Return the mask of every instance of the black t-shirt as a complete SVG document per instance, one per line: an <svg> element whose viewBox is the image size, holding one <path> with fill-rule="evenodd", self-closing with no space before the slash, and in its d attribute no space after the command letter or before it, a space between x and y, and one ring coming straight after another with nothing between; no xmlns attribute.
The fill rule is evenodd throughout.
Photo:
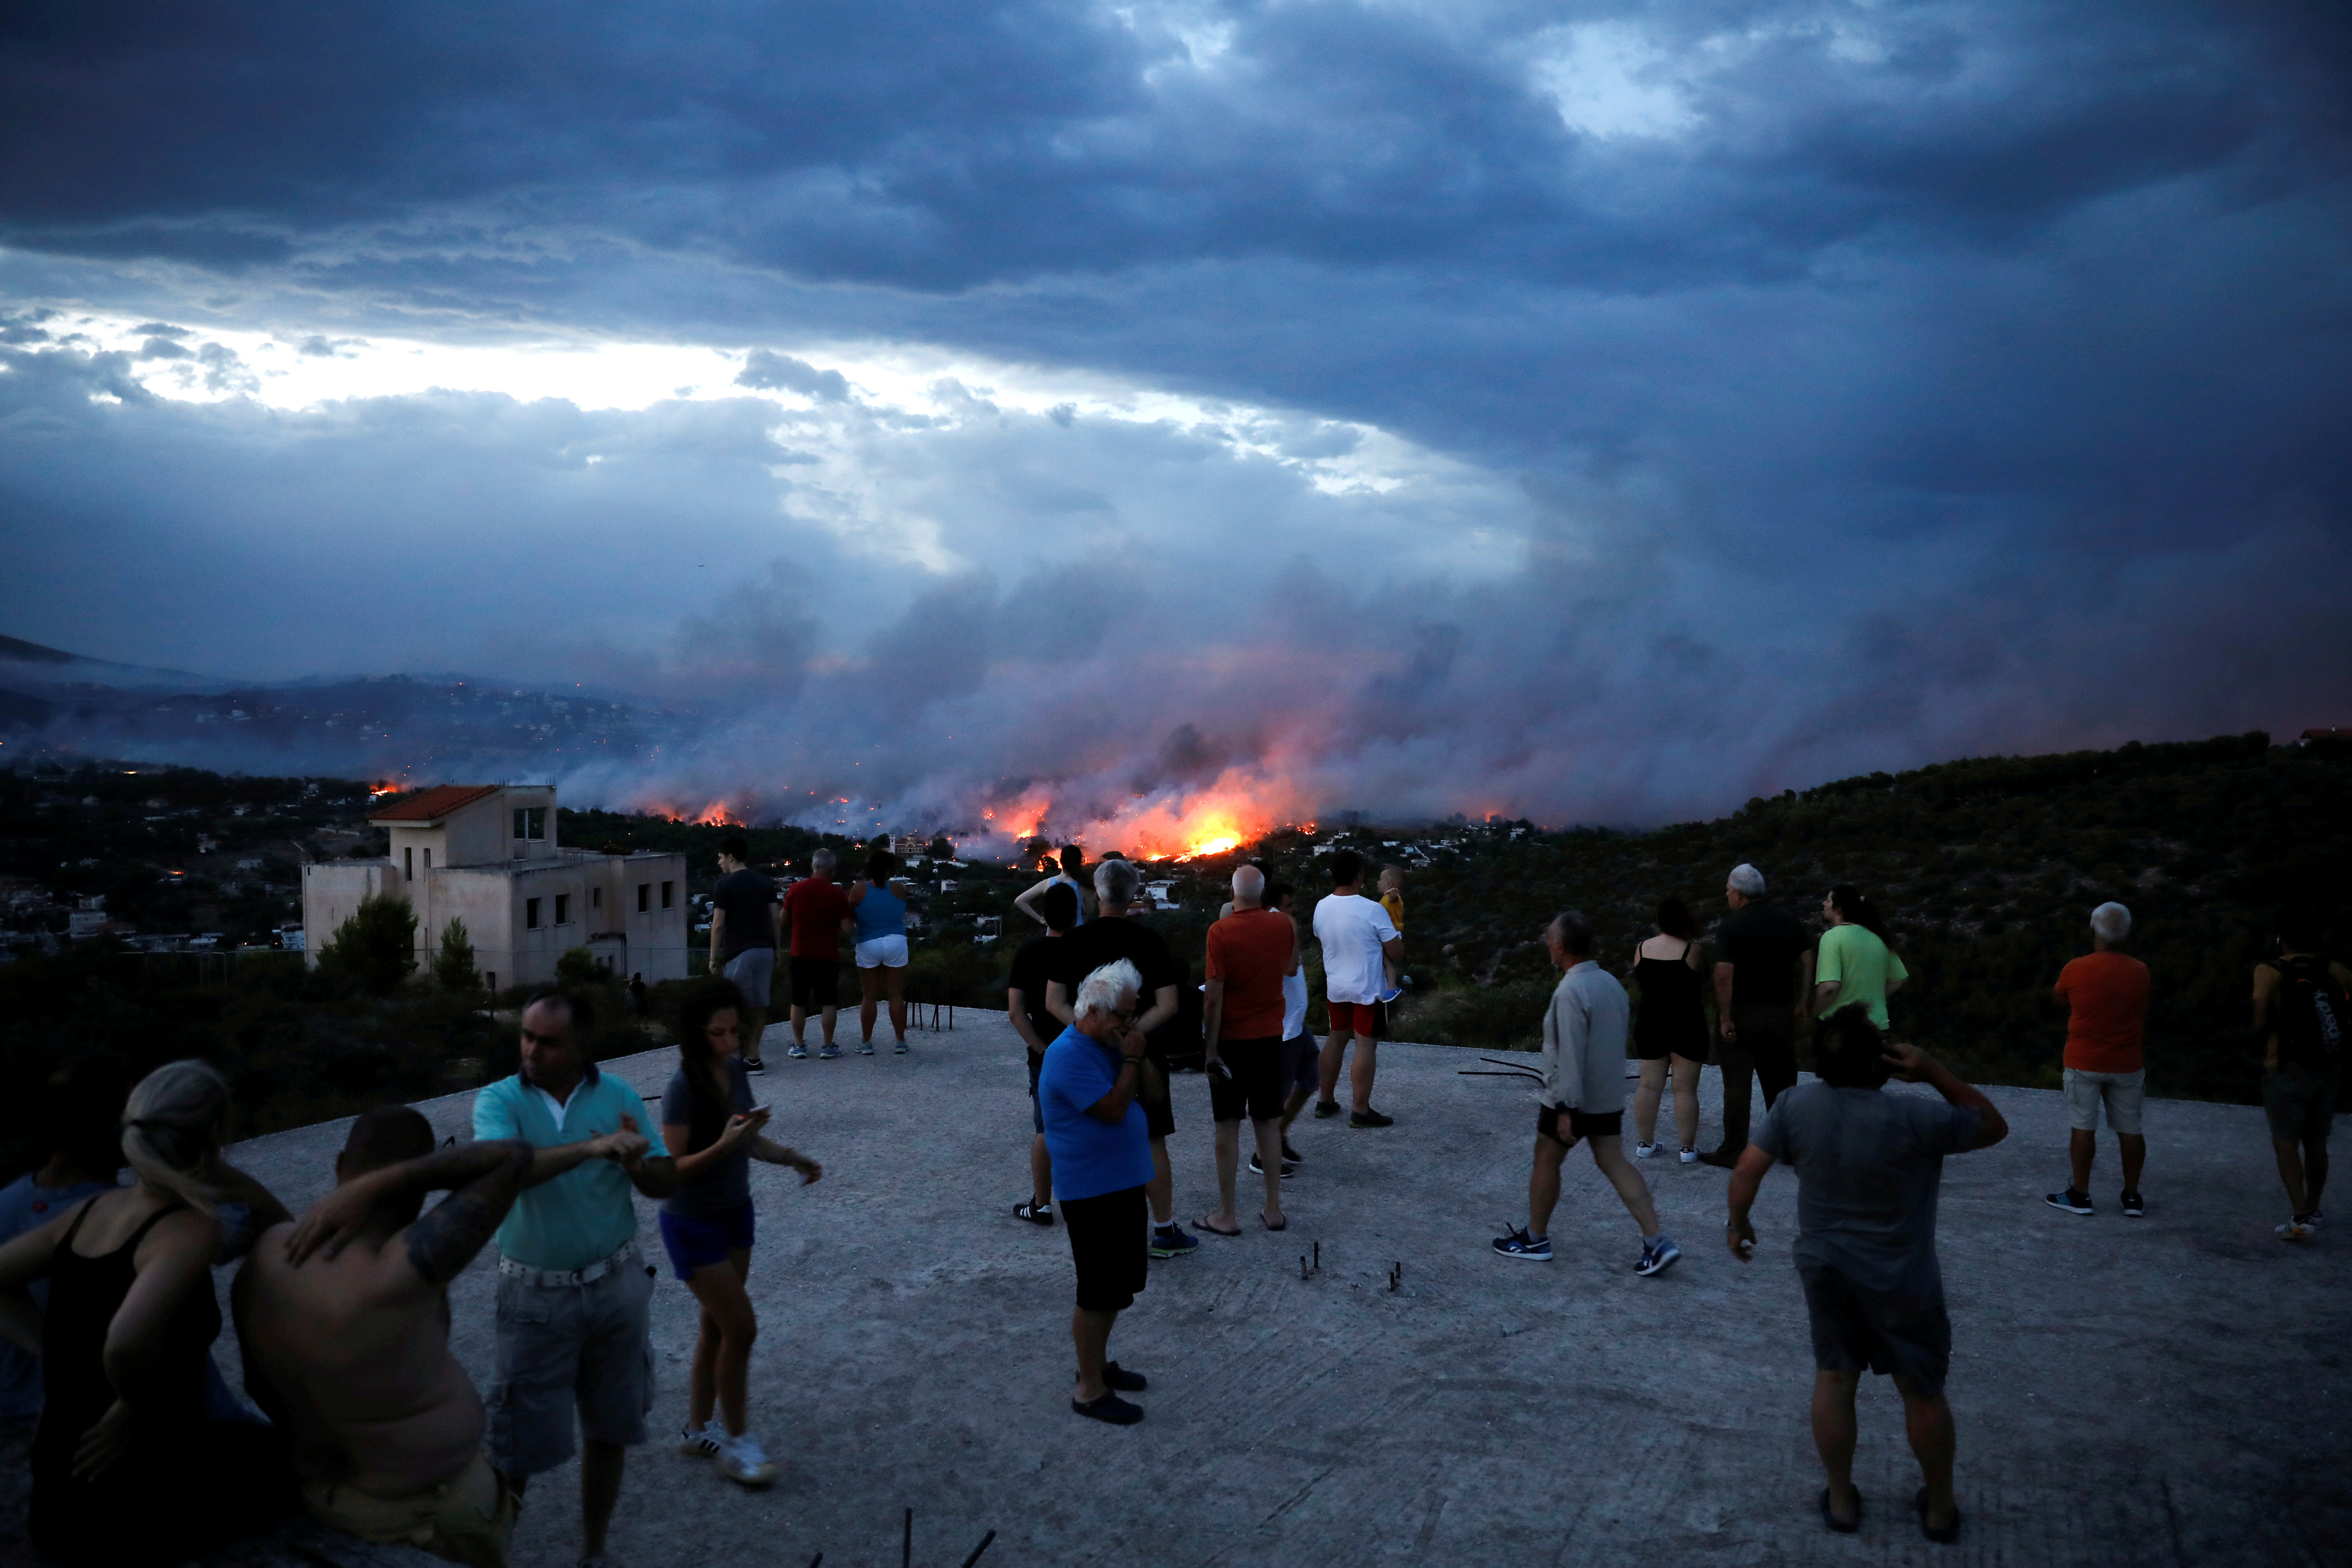
<svg viewBox="0 0 2352 1568"><path fill-rule="evenodd" d="M1173 959L1161 935L1129 917L1097 919L1052 941L1053 952L1048 960L1047 979L1062 983L1073 1005L1081 982L1096 969L1123 958L1134 964L1143 981L1138 1002L1139 1015L1152 1008L1159 988L1184 986L1184 971ZM1153 1033L1150 1044L1164 1054L1165 1041L1181 1023L1181 1017Z"/></svg>
<svg viewBox="0 0 2352 1568"><path fill-rule="evenodd" d="M1767 902L1752 902L1727 916L1719 925L1715 939L1717 961L1734 965L1732 1005L1792 1005L1798 998L1795 987L1795 962L1814 943L1814 938L1802 924L1778 905Z"/></svg>
<svg viewBox="0 0 2352 1568"><path fill-rule="evenodd" d="M772 910L777 900L776 886L771 879L746 868L721 877L713 892L714 910L725 913L725 923L722 964L745 951L756 948L773 949L774 929Z"/></svg>
<svg viewBox="0 0 2352 1568"><path fill-rule="evenodd" d="M1066 936L1039 936L1029 941L1017 951L1011 970L1007 988L1021 991L1024 1013L1038 1040L1049 1046L1065 1027L1047 1011L1047 992L1055 949L1069 939Z"/></svg>

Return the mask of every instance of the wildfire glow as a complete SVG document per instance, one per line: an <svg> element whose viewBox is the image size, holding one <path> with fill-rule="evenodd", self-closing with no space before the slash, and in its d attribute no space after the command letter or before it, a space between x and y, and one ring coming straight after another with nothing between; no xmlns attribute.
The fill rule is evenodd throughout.
<svg viewBox="0 0 2352 1568"><path fill-rule="evenodd" d="M1087 845L1097 853L1114 847L1140 859L1179 861L1227 853L1269 832L1297 809L1296 789L1289 779L1233 768L1206 787L1193 791L1170 789L1137 800L1106 816L1072 816L1043 791L1031 791L1015 800L994 804L987 821L1016 842L1039 836Z"/></svg>
<svg viewBox="0 0 2352 1568"><path fill-rule="evenodd" d="M702 812L692 819L696 824L705 826L742 826L724 801L714 801L705 807Z"/></svg>

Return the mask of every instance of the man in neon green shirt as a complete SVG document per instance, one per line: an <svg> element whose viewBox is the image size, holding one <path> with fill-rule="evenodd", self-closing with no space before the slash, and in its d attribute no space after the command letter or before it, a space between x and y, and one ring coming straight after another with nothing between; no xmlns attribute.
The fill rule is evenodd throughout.
<svg viewBox="0 0 2352 1568"><path fill-rule="evenodd" d="M1818 1018L1855 1001L1866 1004L1872 1022L1883 1031L1890 1026L1886 1001L1908 978L1907 970L1882 936L1883 924L1869 900L1853 889L1840 884L1825 898L1822 910L1831 925L1817 945L1813 1013Z"/></svg>

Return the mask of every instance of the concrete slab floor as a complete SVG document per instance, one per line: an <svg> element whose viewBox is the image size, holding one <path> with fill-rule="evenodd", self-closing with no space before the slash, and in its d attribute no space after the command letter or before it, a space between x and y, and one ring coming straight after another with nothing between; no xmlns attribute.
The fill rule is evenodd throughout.
<svg viewBox="0 0 2352 1568"><path fill-rule="evenodd" d="M751 1373L752 1417L782 1469L773 1490L747 1494L674 1449L697 1314L664 1261L653 1331L661 1379L653 1444L633 1454L612 1552L628 1568L744 1561L847 1568L899 1563L902 1508L915 1509L915 1563L957 1564L993 1528L986 1563L1502 1564L1663 1560L1682 1563L2315 1564L2352 1562L2351 1376L2352 1195L2341 1228L2299 1248L2272 1238L2284 1205L2258 1109L2152 1101L2145 1220L2120 1218L2113 1140L2103 1134L2092 1219L2047 1208L2042 1194L2064 1184L2065 1107L2054 1092L1992 1089L2014 1131L2004 1145L1947 1162L1940 1240L1953 1319L1962 1542L1928 1545L1907 1510L1916 1480L1890 1385L1866 1378L1856 1479L1868 1502L1858 1536L1823 1532L1806 1411L1812 1373L1801 1292L1790 1262L1796 1181L1776 1171L1757 1209L1760 1257L1742 1268L1722 1247L1725 1173L1663 1159L1642 1164L1685 1258L1660 1279L1635 1279L1636 1230L1581 1150L1571 1154L1549 1267L1497 1258L1487 1240L1522 1219L1534 1114L1530 1086L1458 1075L1470 1052L1384 1045L1377 1101L1398 1123L1381 1132L1302 1119L1286 1234L1205 1238L1196 1257L1152 1265L1150 1289L1117 1327L1113 1354L1152 1379L1144 1424L1119 1431L1069 1414L1071 1268L1065 1234L1017 1222L1031 1122L1020 1047L1001 1017L961 1014L953 1033L914 1032L912 1055L792 1062L772 1029L758 1093L777 1110L773 1133L825 1164L819 1185L754 1165L761 1236L751 1282L763 1319ZM299 1209L326 1186L341 1123L255 1140L234 1153ZM520 1568L572 1563L579 1550L575 1469L537 1478L514 1544ZM1187 1222L1214 1205L1206 1080L1177 1079L1177 1215ZM491 1269L479 1260L452 1290L457 1348L478 1384L491 1370ZM610 1064L650 1099L672 1070L665 1052ZM466 1135L469 1095L425 1107L444 1131ZM1715 1141L1719 1083L1708 1071L1701 1143ZM1322 1270L1301 1281L1298 1259L1320 1242ZM643 1205L641 1240L658 1257L652 1205Z"/></svg>

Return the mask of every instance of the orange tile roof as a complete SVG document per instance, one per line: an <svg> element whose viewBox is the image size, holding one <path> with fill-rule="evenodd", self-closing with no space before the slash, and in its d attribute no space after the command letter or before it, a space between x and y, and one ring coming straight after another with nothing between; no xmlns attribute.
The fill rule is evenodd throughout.
<svg viewBox="0 0 2352 1568"><path fill-rule="evenodd" d="M427 822L442 819L464 806L498 793L499 785L471 786L449 784L428 789L370 815L370 823Z"/></svg>

